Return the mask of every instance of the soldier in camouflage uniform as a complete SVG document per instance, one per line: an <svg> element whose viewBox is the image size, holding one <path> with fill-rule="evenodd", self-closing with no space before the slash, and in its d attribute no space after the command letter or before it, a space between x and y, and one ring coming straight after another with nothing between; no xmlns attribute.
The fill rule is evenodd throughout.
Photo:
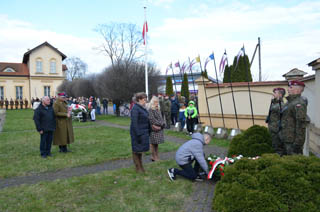
<svg viewBox="0 0 320 212"><path fill-rule="evenodd" d="M4 103L4 101L1 97L0 99L0 107L2 110Z"/></svg>
<svg viewBox="0 0 320 212"><path fill-rule="evenodd" d="M164 108L164 112L166 124L166 128L169 129L170 129L171 119L171 101L170 101L168 96L165 96L164 103L163 102Z"/></svg>
<svg viewBox="0 0 320 212"><path fill-rule="evenodd" d="M285 154L289 155L296 154L302 154L303 147L305 140L306 127L307 107L305 100L300 96L303 91L305 86L303 82L297 81L290 81L288 85L288 91L289 95L287 98L288 102L284 106L281 111L281 122L280 120L281 126L280 132L280 137L284 144Z"/></svg>
<svg viewBox="0 0 320 212"><path fill-rule="evenodd" d="M283 98L285 94L285 89L283 88L275 88L273 91L273 98L270 105L269 114L266 120L266 123L268 123L268 128L272 138L272 146L276 153L277 153L282 156L284 152L284 146L282 142L279 137L279 133L280 125L279 127L280 119L280 112L283 106L284 106L283 99Z"/></svg>

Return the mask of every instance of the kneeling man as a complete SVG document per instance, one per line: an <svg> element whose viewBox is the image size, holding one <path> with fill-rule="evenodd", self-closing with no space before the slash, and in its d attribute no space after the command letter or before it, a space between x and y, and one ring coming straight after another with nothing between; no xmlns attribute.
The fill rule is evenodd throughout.
<svg viewBox="0 0 320 212"><path fill-rule="evenodd" d="M204 172L208 175L208 166L205 158L203 149L205 145L209 144L211 140L211 135L208 133L200 134L202 133L192 133L192 139L188 141L181 146L176 153L176 157L175 157L177 164L183 169L181 170L175 168L171 168L167 170L169 177L172 181L175 180L177 175L179 175L191 180L201 179L199 175L200 166ZM194 168L192 166L193 162L195 162Z"/></svg>

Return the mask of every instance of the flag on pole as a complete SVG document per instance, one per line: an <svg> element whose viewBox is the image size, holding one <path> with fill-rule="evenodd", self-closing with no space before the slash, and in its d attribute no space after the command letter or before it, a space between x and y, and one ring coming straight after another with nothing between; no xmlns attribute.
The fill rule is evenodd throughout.
<svg viewBox="0 0 320 212"><path fill-rule="evenodd" d="M244 56L244 47L242 47L239 52L237 56L237 60L235 68L236 67L237 67L240 57L240 56Z"/></svg>
<svg viewBox="0 0 320 212"><path fill-rule="evenodd" d="M184 71L186 68L186 63L185 61L182 65L181 70L184 75Z"/></svg>
<svg viewBox="0 0 320 212"><path fill-rule="evenodd" d="M166 69L166 76L167 74L170 68L171 70L172 68L172 62L171 65L170 63Z"/></svg>
<svg viewBox="0 0 320 212"><path fill-rule="evenodd" d="M225 52L222 57L221 60L219 67L219 72L222 73L224 72L225 66L227 62L228 61L226 52Z"/></svg>
<svg viewBox="0 0 320 212"><path fill-rule="evenodd" d="M199 56L195 58L196 62L198 62L199 64L200 60L200 56Z"/></svg>
<svg viewBox="0 0 320 212"><path fill-rule="evenodd" d="M148 26L147 21L145 21L143 27L142 36L144 40L144 45L146 45L147 34L148 30Z"/></svg>
<svg viewBox="0 0 320 212"><path fill-rule="evenodd" d="M214 60L214 55L213 52L210 56L209 54L209 58L212 60Z"/></svg>
<svg viewBox="0 0 320 212"><path fill-rule="evenodd" d="M210 61L210 57L208 57L205 62L204 66L204 70L206 70L206 67L209 61Z"/></svg>
<svg viewBox="0 0 320 212"><path fill-rule="evenodd" d="M196 63L194 59L190 62L189 67L190 72L192 70L192 66Z"/></svg>
<svg viewBox="0 0 320 212"><path fill-rule="evenodd" d="M175 62L175 67L179 67L180 69L180 65L179 60L176 64Z"/></svg>

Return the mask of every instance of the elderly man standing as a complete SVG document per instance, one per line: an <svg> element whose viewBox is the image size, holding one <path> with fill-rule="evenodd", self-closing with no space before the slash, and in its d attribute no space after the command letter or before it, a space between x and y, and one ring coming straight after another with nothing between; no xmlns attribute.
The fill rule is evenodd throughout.
<svg viewBox="0 0 320 212"><path fill-rule="evenodd" d="M40 153L42 158L46 158L47 156L51 156L51 146L53 137L53 133L56 128L56 124L55 115L51 104L50 103L50 99L47 95L42 98L42 104L40 104L34 112L34 116L33 119L35 123L37 131L39 132L41 138L40 141Z"/></svg>
<svg viewBox="0 0 320 212"><path fill-rule="evenodd" d="M305 86L303 82L297 81L290 81L288 85L288 91L289 95L287 98L287 102L284 106L281 111L280 137L284 144L285 154L289 155L298 154L302 154L303 147L305 140L306 127L307 107L305 100L300 96L303 91Z"/></svg>
<svg viewBox="0 0 320 212"><path fill-rule="evenodd" d="M60 152L65 153L69 152L71 151L67 149L67 144L70 144L74 142L74 137L72 124L71 109L68 109L68 104L66 100L66 95L63 91L62 93L58 93L58 98L53 105L54 112L56 117L56 130L54 133L53 145L59 145Z"/></svg>

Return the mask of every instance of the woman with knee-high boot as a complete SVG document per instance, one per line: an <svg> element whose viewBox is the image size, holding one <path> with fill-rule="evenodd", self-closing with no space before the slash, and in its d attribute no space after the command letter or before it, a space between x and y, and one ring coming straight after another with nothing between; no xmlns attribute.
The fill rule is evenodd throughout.
<svg viewBox="0 0 320 212"><path fill-rule="evenodd" d="M158 161L159 159L158 148L158 144L164 143L164 132L165 123L162 117L161 112L159 106L159 98L155 96L153 96L150 102L149 113L149 118L151 126L150 141L150 146L152 157L151 155L151 160L154 161Z"/></svg>
<svg viewBox="0 0 320 212"><path fill-rule="evenodd" d="M145 171L142 164L142 153L148 151L149 151L149 137L150 129L149 116L148 112L145 107L147 101L147 97L145 93L137 93L136 96L136 100L137 102L133 107L131 111L131 121L130 130L132 149L133 161L135 165L137 173L138 172L143 172Z"/></svg>

